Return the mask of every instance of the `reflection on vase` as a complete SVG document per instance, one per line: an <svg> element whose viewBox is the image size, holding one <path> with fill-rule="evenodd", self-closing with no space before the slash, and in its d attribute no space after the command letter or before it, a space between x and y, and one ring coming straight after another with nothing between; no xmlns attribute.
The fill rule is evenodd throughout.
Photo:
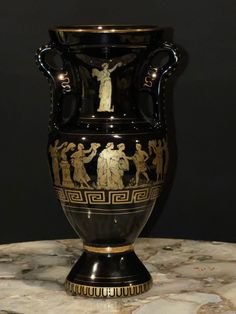
<svg viewBox="0 0 236 314"><path fill-rule="evenodd" d="M67 152L72 151L74 150L76 146L74 143L70 143L61 150L61 160L60 165L62 173L62 186L70 188L74 188L74 184L71 178L70 169L70 165L67 159Z"/></svg>
<svg viewBox="0 0 236 314"><path fill-rule="evenodd" d="M84 149L84 145L80 142L77 146L77 151L71 155L71 163L74 168L73 179L75 183L80 184L80 188L81 187L87 186L85 187L90 188L92 187L87 183L91 180L85 168L84 164L88 163L94 158L95 154L96 156L97 148L101 145L97 143L91 143L90 149L86 150ZM90 154L87 157L86 154Z"/></svg>
<svg viewBox="0 0 236 314"><path fill-rule="evenodd" d="M133 160L134 163L136 168L135 182L135 186L138 186L140 179L141 175L145 177L146 178L146 182L147 184L150 180L149 177L147 173L147 167L146 162L149 158L148 154L143 150L141 144L137 143L139 144L136 144L136 149L135 154L131 157L128 158L132 160Z"/></svg>
<svg viewBox="0 0 236 314"><path fill-rule="evenodd" d="M59 151L60 149L68 144L67 142L62 143L64 144L59 145L59 140L56 140L53 147L53 145L50 145L49 148L49 152L51 156L52 162L52 168L54 183L55 185L60 186L61 184L59 170L60 170L59 165Z"/></svg>
<svg viewBox="0 0 236 314"><path fill-rule="evenodd" d="M163 139L163 150L165 154L165 158L164 169L164 175L166 175L168 169L169 161L169 154L168 143L166 139Z"/></svg>
<svg viewBox="0 0 236 314"><path fill-rule="evenodd" d="M163 149L161 140L158 140L158 144L156 140L152 140L150 141L149 142L149 147L150 153L152 150L155 155L155 158L153 159L152 164L154 165L156 172L156 181L162 181L163 179Z"/></svg>
<svg viewBox="0 0 236 314"><path fill-rule="evenodd" d="M100 82L99 91L99 96L100 100L99 107L97 110L99 112L113 112L115 108L111 106L112 92L112 83L110 75L116 68L122 65L122 63L120 62L110 69L109 68L109 64L107 63L103 63L102 66L102 70L100 71L97 69L92 69L92 77L96 76L98 81Z"/></svg>

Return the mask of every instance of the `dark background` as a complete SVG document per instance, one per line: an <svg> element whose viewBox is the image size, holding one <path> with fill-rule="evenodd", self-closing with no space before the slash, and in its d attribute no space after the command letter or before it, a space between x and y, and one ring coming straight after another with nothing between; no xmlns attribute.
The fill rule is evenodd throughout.
<svg viewBox="0 0 236 314"><path fill-rule="evenodd" d="M187 0L115 1L70 0L64 1L36 1L22 0L1 2L0 19L1 44L0 55L1 139L0 204L1 208L0 223L0 243L45 239L71 238L76 236L56 201L48 171L46 156L47 128L49 105L49 94L47 82L34 64L34 52L41 45L48 42L47 28L62 24L102 24L106 23L153 24L174 28L174 41L184 47L188 55L188 64L184 72L178 79L173 94L178 162L173 186L161 216L144 235L155 237L170 237L232 241L236 241L236 179L236 150L235 146L236 120L236 0L191 1Z"/></svg>

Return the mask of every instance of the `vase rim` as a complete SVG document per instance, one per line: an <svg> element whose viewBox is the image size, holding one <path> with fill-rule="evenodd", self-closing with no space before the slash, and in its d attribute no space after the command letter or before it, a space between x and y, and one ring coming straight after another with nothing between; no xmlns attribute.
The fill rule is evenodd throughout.
<svg viewBox="0 0 236 314"><path fill-rule="evenodd" d="M85 25L65 26L57 26L50 29L50 31L61 32L73 32L84 33L82 32L89 33L120 33L141 32L151 32L160 30L159 26L153 25L142 25L110 24L102 24L100 25Z"/></svg>

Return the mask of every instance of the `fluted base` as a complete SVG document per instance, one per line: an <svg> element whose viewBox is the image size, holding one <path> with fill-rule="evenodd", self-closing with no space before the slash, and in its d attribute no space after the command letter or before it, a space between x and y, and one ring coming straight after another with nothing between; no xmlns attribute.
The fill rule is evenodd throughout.
<svg viewBox="0 0 236 314"><path fill-rule="evenodd" d="M65 286L67 293L73 295L73 296L77 295L86 297L99 298L111 298L126 297L135 296L143 293L147 291L151 288L152 284L152 279L147 282L141 284L128 286L118 287L105 287L89 286L77 284L71 282L67 280L66 279Z"/></svg>

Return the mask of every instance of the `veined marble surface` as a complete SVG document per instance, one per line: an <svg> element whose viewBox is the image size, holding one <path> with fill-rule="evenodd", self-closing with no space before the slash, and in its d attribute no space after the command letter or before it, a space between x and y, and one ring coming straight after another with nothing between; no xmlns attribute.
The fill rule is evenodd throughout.
<svg viewBox="0 0 236 314"><path fill-rule="evenodd" d="M65 240L30 242L5 245L0 245L0 314L79 314L95 314L99 313L116 314L210 314L236 314L236 244L169 239L138 239L135 246L135 250L153 276L153 286L151 290L137 297L118 299L107 299L103 300L69 296L65 293L63 283L73 264L81 253L82 245L80 240Z"/></svg>

